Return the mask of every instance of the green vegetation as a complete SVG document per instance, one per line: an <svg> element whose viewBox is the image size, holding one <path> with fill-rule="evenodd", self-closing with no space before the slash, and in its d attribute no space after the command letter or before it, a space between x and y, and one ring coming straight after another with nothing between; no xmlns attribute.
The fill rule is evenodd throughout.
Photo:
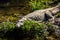
<svg viewBox="0 0 60 40"><path fill-rule="evenodd" d="M35 10L44 9L49 7L51 6L47 3L52 2L52 0L30 0L30 4L29 2L31 8L33 9L31 10Z"/></svg>
<svg viewBox="0 0 60 40"><path fill-rule="evenodd" d="M8 39L9 40L9 37L12 37L13 36L15 40L16 35L18 37L17 40L19 37L22 37L24 39L25 36L26 38L30 38L26 40L32 39L33 38L33 40L44 40L46 36L48 36L49 32L52 32L53 33L56 30L55 26L52 26L52 24L49 22L47 24L44 24L43 22L40 23L36 21L33 20L29 21L29 20L26 20L23 22L23 25L20 28L17 28L15 27L15 23L11 22L8 20L6 22L1 23L1 25L0 25L0 37L3 37L4 39ZM47 31L47 27L49 31ZM12 38L10 38L11 40ZM5 36L7 36L5 37ZM15 35L14 34L15 34ZM14 36L13 35L14 35ZM19 35L19 36L18 35ZM2 38L1 38L2 39Z"/></svg>
<svg viewBox="0 0 60 40"><path fill-rule="evenodd" d="M31 36L31 37L34 36L33 38L37 40L37 39L40 40L41 39L41 40L45 37L43 37L44 35L43 35L45 31L44 29L45 29L46 25L44 23L39 23L37 21L28 21L28 20L24 21L24 25L20 28L18 30L22 30L18 32L19 36L23 36L24 34L26 34L28 35ZM4 22L0 26L0 30L3 31L0 33L1 34L0 37L1 37L1 35L5 35L6 34L6 37L8 33L7 32L9 31L9 32L12 32L15 29L15 23L13 23L8 20L7 22ZM4 34L1 34L2 32L4 32ZM17 31L17 30L16 31ZM6 33L7 33L7 34ZM9 33L10 34L10 33ZM10 36L10 35L9 35ZM4 36L3 36L4 37ZM27 37L28 37L28 36Z"/></svg>
<svg viewBox="0 0 60 40"><path fill-rule="evenodd" d="M26 20L25 22L24 20L24 24L22 28L24 30L31 30L31 28L34 28L35 30L39 30L45 27L46 26L42 23L38 23L37 21L30 21Z"/></svg>
<svg viewBox="0 0 60 40"><path fill-rule="evenodd" d="M44 36L44 32L47 30L45 30L46 26L44 23L39 23L36 21L30 21L26 20L25 22L24 20L24 25L21 27L23 32L25 33L23 34L29 33L27 35L31 34L29 35L32 36L30 37L35 36L33 37L34 39L35 40L43 40L45 35Z"/></svg>
<svg viewBox="0 0 60 40"><path fill-rule="evenodd" d="M11 3L8 2L8 6L7 3L5 3L6 5L5 6L7 5L8 7L3 7L0 9L0 21L1 23L0 23L0 40L10 40L11 39L11 40L14 40L17 39L18 40L20 38L20 40L21 40L21 37L22 39L26 40L26 39L23 38L27 38L27 40L45 40L46 36L48 37L49 36L49 33L53 34L53 32L55 32L57 28L57 26L54 26L52 23L49 22L47 24L45 24L43 22L39 23L40 22L34 21L33 19L32 21L25 20L23 23L24 23L24 25L22 25L20 28L16 28L16 21L21 18L21 16L23 16L35 10L46 9L46 8L53 7L49 3L51 3L57 1L57 0L22 0L20 1L20 0L13 0L13 1L11 1ZM60 17L60 13L59 14L57 14L57 17ZM10 7L10 6L12 6ZM28 38L30 38L28 39ZM2 4L1 4L2 5ZM16 5L16 6L15 5ZM8 20L7 20L8 19ZM7 21L6 20L7 20ZM52 37L53 38L53 37ZM54 40L55 40L55 39Z"/></svg>
<svg viewBox="0 0 60 40"><path fill-rule="evenodd" d="M15 27L15 23L11 22L8 20L5 22L0 23L0 30L5 31L11 30L12 31Z"/></svg>

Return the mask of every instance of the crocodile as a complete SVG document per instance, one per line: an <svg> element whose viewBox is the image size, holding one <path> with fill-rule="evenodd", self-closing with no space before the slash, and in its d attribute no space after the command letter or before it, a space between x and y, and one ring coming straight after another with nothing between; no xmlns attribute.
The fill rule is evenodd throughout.
<svg viewBox="0 0 60 40"><path fill-rule="evenodd" d="M25 20L29 20L42 21L48 21L49 19L53 20L51 21L54 22L54 15L56 15L59 11L60 13L60 5L59 4L54 7L49 8L45 9L38 10L34 11L33 12L26 15L21 19L19 20L18 21L16 25L16 27L21 27L19 26L23 25L23 21Z"/></svg>

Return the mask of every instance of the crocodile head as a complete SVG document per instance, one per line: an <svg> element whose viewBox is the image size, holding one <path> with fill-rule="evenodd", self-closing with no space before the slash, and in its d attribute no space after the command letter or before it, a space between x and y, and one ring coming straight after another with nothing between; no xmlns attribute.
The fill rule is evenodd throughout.
<svg viewBox="0 0 60 40"><path fill-rule="evenodd" d="M22 26L23 24L23 20L19 20L16 25L17 28L18 26L18 28Z"/></svg>
<svg viewBox="0 0 60 40"><path fill-rule="evenodd" d="M25 19L26 21L26 18L25 18L23 18L19 20L18 21L16 25L17 28L18 26L18 28L22 26Z"/></svg>

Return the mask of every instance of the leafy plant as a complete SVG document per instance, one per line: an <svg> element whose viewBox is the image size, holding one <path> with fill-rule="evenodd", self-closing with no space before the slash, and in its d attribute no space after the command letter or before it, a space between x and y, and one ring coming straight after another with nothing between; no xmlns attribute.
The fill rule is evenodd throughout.
<svg viewBox="0 0 60 40"><path fill-rule="evenodd" d="M11 22L8 20L6 22L2 22L0 25L0 29L3 30L8 31L9 30L13 30L15 27L15 23Z"/></svg>
<svg viewBox="0 0 60 40"><path fill-rule="evenodd" d="M27 29L25 30L32 30L30 29L34 27L36 31L37 30L44 28L46 26L42 23L38 23L37 21L33 21L29 20L31 21L26 20L25 19L24 24L22 27L23 30Z"/></svg>
<svg viewBox="0 0 60 40"><path fill-rule="evenodd" d="M52 0L30 0L29 4L32 9L33 10L37 10L46 8L50 7L48 3L54 1Z"/></svg>
<svg viewBox="0 0 60 40"><path fill-rule="evenodd" d="M24 21L24 25L22 26L22 29L24 31L24 35L25 33L28 33L27 35L29 34L30 36L34 36L35 37L35 40L37 40L37 39L40 40L41 39L42 40L44 37L43 37L44 36L45 28L47 26L44 23L38 23L38 22L33 20L31 21L26 20ZM37 38L37 37L39 37ZM39 38L39 39L38 38Z"/></svg>

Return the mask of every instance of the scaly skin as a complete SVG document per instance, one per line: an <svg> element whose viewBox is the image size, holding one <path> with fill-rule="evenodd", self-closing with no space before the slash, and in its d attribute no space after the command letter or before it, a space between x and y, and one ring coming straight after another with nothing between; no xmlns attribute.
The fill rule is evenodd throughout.
<svg viewBox="0 0 60 40"><path fill-rule="evenodd" d="M46 21L51 18L51 21L54 22L54 15L60 11L60 5L58 5L56 6L51 8L39 10L33 11L35 12L30 13L22 18L23 19L18 20L17 25L16 23L16 27L21 27L19 26L23 25L23 21L26 20L31 20L40 21L44 21L45 20Z"/></svg>

